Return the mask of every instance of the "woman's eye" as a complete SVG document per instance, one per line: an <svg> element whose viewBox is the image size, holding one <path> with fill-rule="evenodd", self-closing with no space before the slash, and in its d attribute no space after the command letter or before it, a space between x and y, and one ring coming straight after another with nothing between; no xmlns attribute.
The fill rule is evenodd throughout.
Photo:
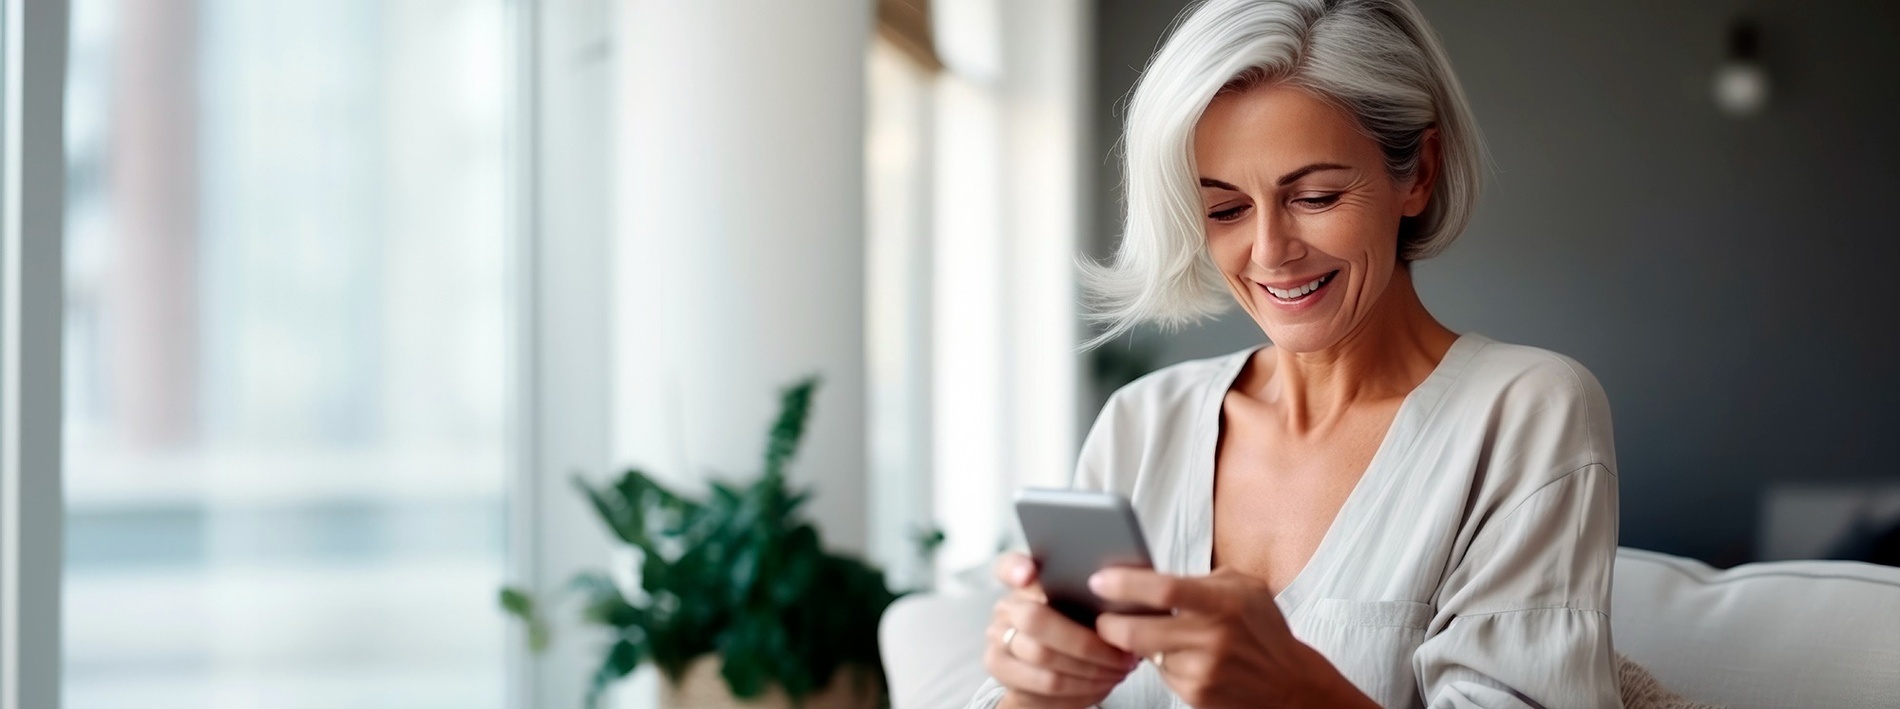
<svg viewBox="0 0 1900 709"><path fill-rule="evenodd" d="M1333 193L1325 195L1295 199L1294 202L1309 208L1321 208L1330 206L1338 201L1341 195L1338 193Z"/></svg>
<svg viewBox="0 0 1900 709"><path fill-rule="evenodd" d="M1209 213L1209 218L1222 222L1229 222L1238 218L1246 210L1246 205L1238 205L1214 211Z"/></svg>

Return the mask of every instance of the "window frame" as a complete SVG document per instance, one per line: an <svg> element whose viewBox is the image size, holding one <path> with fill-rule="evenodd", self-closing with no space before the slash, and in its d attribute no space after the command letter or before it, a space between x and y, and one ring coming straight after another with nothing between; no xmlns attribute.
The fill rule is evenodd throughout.
<svg viewBox="0 0 1900 709"><path fill-rule="evenodd" d="M0 21L5 78L0 81L0 111L4 111L4 129L0 137L0 709L58 708L63 661L60 630L64 510L61 477L62 420L63 230L65 178L63 126L68 12L66 0L5 0Z"/></svg>
<svg viewBox="0 0 1900 709"><path fill-rule="evenodd" d="M557 599L576 572L601 566L610 555L607 538L569 480L575 474L601 475L612 464L612 296L611 266L612 52L616 15L613 0L514 0L514 182L512 192L514 325L513 458L505 495L507 542L504 565L508 583L525 588L539 598ZM506 650L506 706L516 709L582 705L589 678L600 662L599 636L553 613L553 641L541 654L530 653L522 624L510 622Z"/></svg>

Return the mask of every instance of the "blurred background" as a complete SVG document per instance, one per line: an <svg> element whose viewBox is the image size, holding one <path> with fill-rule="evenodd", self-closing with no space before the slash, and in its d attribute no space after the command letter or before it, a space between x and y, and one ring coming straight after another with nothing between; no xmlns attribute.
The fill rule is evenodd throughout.
<svg viewBox="0 0 1900 709"><path fill-rule="evenodd" d="M637 464L687 490L752 473L778 388L807 373L823 376L809 442L794 469L828 544L879 563L897 588L924 588L984 562L1013 532L1007 497L1019 485L1063 485L1093 414L1114 388L1160 365L1247 348L1262 336L1242 313L1178 332L1146 330L1087 354L1073 260L1110 254L1121 218L1118 142L1126 96L1184 2L1167 0L71 0L66 91L63 683L67 707L577 707L600 639L568 632L535 657L494 605L502 582L548 591L613 553L567 480ZM1884 454L1900 418L1896 200L1900 193L1900 6L1883 0L1607 2L1417 0L1448 48L1492 152L1493 171L1475 223L1446 256L1416 266L1424 302L1452 328L1571 354L1599 376L1615 409L1624 544L1730 565L1760 559L1873 557L1900 520L1900 478ZM655 679L646 673L615 696L619 706L651 706ZM934 528L948 540L930 555L914 539Z"/></svg>

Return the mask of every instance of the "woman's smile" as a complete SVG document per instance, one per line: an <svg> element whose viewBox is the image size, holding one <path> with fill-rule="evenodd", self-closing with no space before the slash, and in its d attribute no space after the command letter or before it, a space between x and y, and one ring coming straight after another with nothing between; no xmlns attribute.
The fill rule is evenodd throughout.
<svg viewBox="0 0 1900 709"><path fill-rule="evenodd" d="M1292 313L1305 311L1318 304L1330 290L1328 286L1335 281L1340 271L1334 270L1315 277L1267 284L1256 281L1255 283L1267 296L1266 300L1285 312Z"/></svg>

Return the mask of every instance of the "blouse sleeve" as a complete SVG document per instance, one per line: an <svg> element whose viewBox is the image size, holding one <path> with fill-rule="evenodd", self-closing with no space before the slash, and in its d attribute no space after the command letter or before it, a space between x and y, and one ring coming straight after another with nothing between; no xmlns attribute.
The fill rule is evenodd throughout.
<svg viewBox="0 0 1900 709"><path fill-rule="evenodd" d="M1616 545L1616 478L1604 464L1590 464L1546 484L1487 527L1442 586L1432 633L1412 657L1422 696L1431 708L1619 707L1609 616L1609 592Z"/></svg>
<svg viewBox="0 0 1900 709"><path fill-rule="evenodd" d="M1494 405L1484 468L1479 470L1461 535L1471 541L1453 556L1434 598L1436 612L1412 661L1421 696L1431 708L1620 707L1609 619L1612 575L1618 538L1617 475L1607 397L1592 375L1571 360L1526 372Z"/></svg>
<svg viewBox="0 0 1900 709"><path fill-rule="evenodd" d="M976 694L969 703L965 705L965 709L995 709L1000 703L1006 691L994 678L987 678Z"/></svg>

